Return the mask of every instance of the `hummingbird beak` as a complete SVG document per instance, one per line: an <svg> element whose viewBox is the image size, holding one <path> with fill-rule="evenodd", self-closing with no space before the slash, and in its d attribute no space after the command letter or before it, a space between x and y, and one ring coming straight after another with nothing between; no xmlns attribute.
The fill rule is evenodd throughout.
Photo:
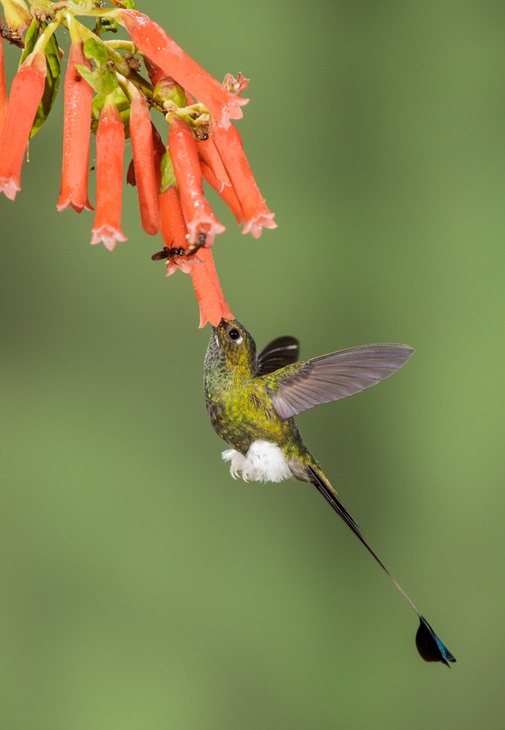
<svg viewBox="0 0 505 730"><path fill-rule="evenodd" d="M221 344L219 338L218 332L224 328L226 327L227 319L226 321L223 317L220 322L217 326L212 326L213 336L214 334L214 340L216 347L220 349L221 348Z"/></svg>

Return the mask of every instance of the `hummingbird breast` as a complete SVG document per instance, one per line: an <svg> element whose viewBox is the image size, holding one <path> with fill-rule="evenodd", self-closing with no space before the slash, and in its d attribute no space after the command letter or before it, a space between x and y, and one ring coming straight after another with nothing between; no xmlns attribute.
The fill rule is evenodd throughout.
<svg viewBox="0 0 505 730"><path fill-rule="evenodd" d="M263 402L254 383L237 383L232 381L227 383L223 389L210 387L206 389L206 402L210 420L215 431L225 442L241 453L245 455L253 442L258 439L275 440L275 430L273 415Z"/></svg>
<svg viewBox="0 0 505 730"><path fill-rule="evenodd" d="M254 377L240 381L229 379L225 382L212 376L205 379L206 403L211 424L218 435L228 444L241 454L245 456L255 442L268 442L276 445L283 453L288 463L293 464L293 476L297 470L294 463L303 460L308 453L293 419L282 420L274 410L271 397L266 384L262 378Z"/></svg>
<svg viewBox="0 0 505 730"><path fill-rule="evenodd" d="M279 457L285 459L285 466L295 478L306 481L307 463L314 461L305 446L293 418L282 419L274 409L272 397L267 380L256 373L255 358L246 358L244 362L233 365L229 362L222 348L218 346L217 335L212 335L205 359L204 372L204 386L207 409L212 427L216 432L237 454L229 453L225 459L232 461L232 472L242 470L242 463L238 455L245 457L245 473L250 475L251 480L262 480L262 471L256 467L259 462L266 467L265 473L270 473L272 462L277 463L273 470L284 478L288 477L279 461ZM271 449L267 444L274 444L277 449Z"/></svg>

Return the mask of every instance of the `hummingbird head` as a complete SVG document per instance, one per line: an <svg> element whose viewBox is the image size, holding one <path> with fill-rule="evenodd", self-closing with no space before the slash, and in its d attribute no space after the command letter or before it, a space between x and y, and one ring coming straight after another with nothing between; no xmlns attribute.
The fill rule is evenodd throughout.
<svg viewBox="0 0 505 730"><path fill-rule="evenodd" d="M214 355L223 360L226 367L235 370L240 370L245 377L251 377L254 373L256 354L256 348L255 341L247 330L236 320L225 319L223 318L218 326L213 328L213 332L209 346L214 352Z"/></svg>

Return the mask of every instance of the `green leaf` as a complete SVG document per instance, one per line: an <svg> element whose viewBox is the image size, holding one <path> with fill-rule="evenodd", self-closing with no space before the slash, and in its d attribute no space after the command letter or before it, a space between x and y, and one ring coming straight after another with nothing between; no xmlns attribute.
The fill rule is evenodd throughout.
<svg viewBox="0 0 505 730"><path fill-rule="evenodd" d="M98 123L105 101L105 97L100 94L93 97L92 104L92 115L91 126L92 132L96 134Z"/></svg>
<svg viewBox="0 0 505 730"><path fill-rule="evenodd" d="M44 93L38 108L30 135L30 139L35 135L46 120L51 110L58 91L61 73L60 57L58 43L53 33L45 48L45 53L47 66ZM46 26L45 22L41 27L42 28Z"/></svg>
<svg viewBox="0 0 505 730"><path fill-rule="evenodd" d="M97 94L102 94L105 96L115 91L118 87L117 77L113 71L107 67L98 68L93 71L81 64L76 64L76 68L79 73Z"/></svg>
<svg viewBox="0 0 505 730"><path fill-rule="evenodd" d="M177 182L173 165L170 155L167 150L162 157L161 162L161 176L160 193L166 192L168 190L172 187L177 185Z"/></svg>
<svg viewBox="0 0 505 730"><path fill-rule="evenodd" d="M41 25L39 21L34 18L29 27L26 33L25 38L25 46L20 58L20 66L34 49L37 40L41 32Z"/></svg>
<svg viewBox="0 0 505 730"><path fill-rule="evenodd" d="M108 64L109 60L109 55L104 42L97 38L87 38L83 45L83 54L97 65L92 71L84 65L77 65L76 67L80 74L97 93L106 96L116 91L118 87L118 83L115 71L112 70Z"/></svg>
<svg viewBox="0 0 505 730"><path fill-rule="evenodd" d="M86 57L95 61L97 66L101 67L105 65L109 58L107 50L103 42L96 38L87 38L83 45L83 52Z"/></svg>

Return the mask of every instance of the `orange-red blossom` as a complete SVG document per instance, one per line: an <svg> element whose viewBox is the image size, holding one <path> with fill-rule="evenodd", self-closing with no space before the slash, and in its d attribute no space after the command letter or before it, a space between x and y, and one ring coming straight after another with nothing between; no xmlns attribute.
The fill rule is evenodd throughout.
<svg viewBox="0 0 505 730"><path fill-rule="evenodd" d="M160 185L160 174L156 167L157 158L155 152L152 125L148 106L142 95L135 90L132 98L130 114L130 134L132 146L134 164L142 227L147 234L154 235L160 230L160 212L158 196Z"/></svg>
<svg viewBox="0 0 505 730"><path fill-rule="evenodd" d="M173 78L182 88L186 89L196 98L206 105L217 123L221 123L224 127L228 127L231 119L240 119L243 115L241 107L250 100L240 98L229 91L178 46L166 32L146 15L134 10L122 10L117 13L120 20L125 26L132 40L141 52L167 75Z"/></svg>
<svg viewBox="0 0 505 730"><path fill-rule="evenodd" d="M88 197L88 181L90 138L90 122L92 106L93 90L78 72L76 65L83 65L90 68L91 64L84 56L82 48L82 41L76 40L71 45L64 85L64 117L62 179L57 208L60 211L70 206L78 213L84 209L92 210Z"/></svg>
<svg viewBox="0 0 505 730"><path fill-rule="evenodd" d="M209 249L203 249L198 252L201 260L201 265L196 265L192 266L190 272L193 284L200 308L200 322L199 326L202 327L208 322L215 326L218 325L222 318L233 319L234 317L225 299L220 285L211 250Z"/></svg>
<svg viewBox="0 0 505 730"><path fill-rule="evenodd" d="M213 260L212 251L208 248L200 248L196 254L190 257L176 255L167 259L167 275L174 273L177 269L190 274L200 308L200 328L208 322L217 327L222 318L233 319L233 315L227 303L221 288ZM163 238L166 248L187 251L188 238L186 225L178 193L176 186L172 186L160 195L161 229Z"/></svg>
<svg viewBox="0 0 505 730"><path fill-rule="evenodd" d="M227 128L223 126L218 126L213 133L212 137L232 184L242 208L245 220L243 233L251 233L255 238L259 238L264 228L274 229L278 226L273 220L274 214L269 211L258 187L246 157L238 130L232 125Z"/></svg>
<svg viewBox="0 0 505 730"><path fill-rule="evenodd" d="M123 163L125 140L125 133L123 123L116 107L112 100L107 98L101 113L96 136L97 170L96 210L91 243L96 244L103 242L106 247L112 251L118 241L123 241L127 240L122 231L121 226L122 193L123 179Z"/></svg>
<svg viewBox="0 0 505 730"><path fill-rule="evenodd" d="M20 189L20 182L21 170L29 137L38 106L44 91L46 71L46 62L44 53L34 51L24 61L13 80L11 88L0 139L0 189L10 200L14 200Z"/></svg>
<svg viewBox="0 0 505 730"><path fill-rule="evenodd" d="M174 116L170 115L169 122L169 150L180 193L181 203L185 221L188 230L189 244L196 245L200 236L204 235L208 246L213 244L215 235L225 230L215 216L208 202L203 193L203 178L193 132L187 122Z"/></svg>
<svg viewBox="0 0 505 730"><path fill-rule="evenodd" d="M146 67L152 84L141 76L139 59L132 59L130 47L124 52L119 44L109 44L103 33L96 35L78 22L79 4L58 2L60 16L39 27L35 49L24 61L13 80L8 99L3 69L3 49L0 44L0 191L13 200L20 189L21 168L35 119L39 128L49 113L48 96L56 92L54 51L45 51L53 33L70 28L71 44L64 81L64 121L62 177L57 209L93 210L88 197L88 175L90 168L96 170L96 205L91 244L102 243L111 251L118 241L127 241L121 226L122 195L124 179L125 121L130 135L142 227L151 236L161 231L166 250L167 274L179 269L191 275L200 307L200 327L207 322L217 325L222 317L233 317L221 289L210 249L217 234L225 230L213 212L203 190L203 179L221 196L244 231L258 237L264 228L276 227L250 169L239 134L231 121L243 117L242 107L249 101L240 97L248 82L240 73L237 81L228 75L222 85L185 53L160 26L139 11L121 8L101 9L101 15L123 23ZM152 107L164 113L169 132L164 168L160 164L165 146L151 120ZM96 163L90 162L90 137L92 117L96 131ZM32 16L27 12L16 19L16 33L23 33ZM25 5L17 0L9 4L24 11Z"/></svg>
<svg viewBox="0 0 505 730"><path fill-rule="evenodd" d="M3 127L6 111L8 98L7 97L7 93L5 77L4 61L3 46L3 38L0 37L0 134Z"/></svg>

